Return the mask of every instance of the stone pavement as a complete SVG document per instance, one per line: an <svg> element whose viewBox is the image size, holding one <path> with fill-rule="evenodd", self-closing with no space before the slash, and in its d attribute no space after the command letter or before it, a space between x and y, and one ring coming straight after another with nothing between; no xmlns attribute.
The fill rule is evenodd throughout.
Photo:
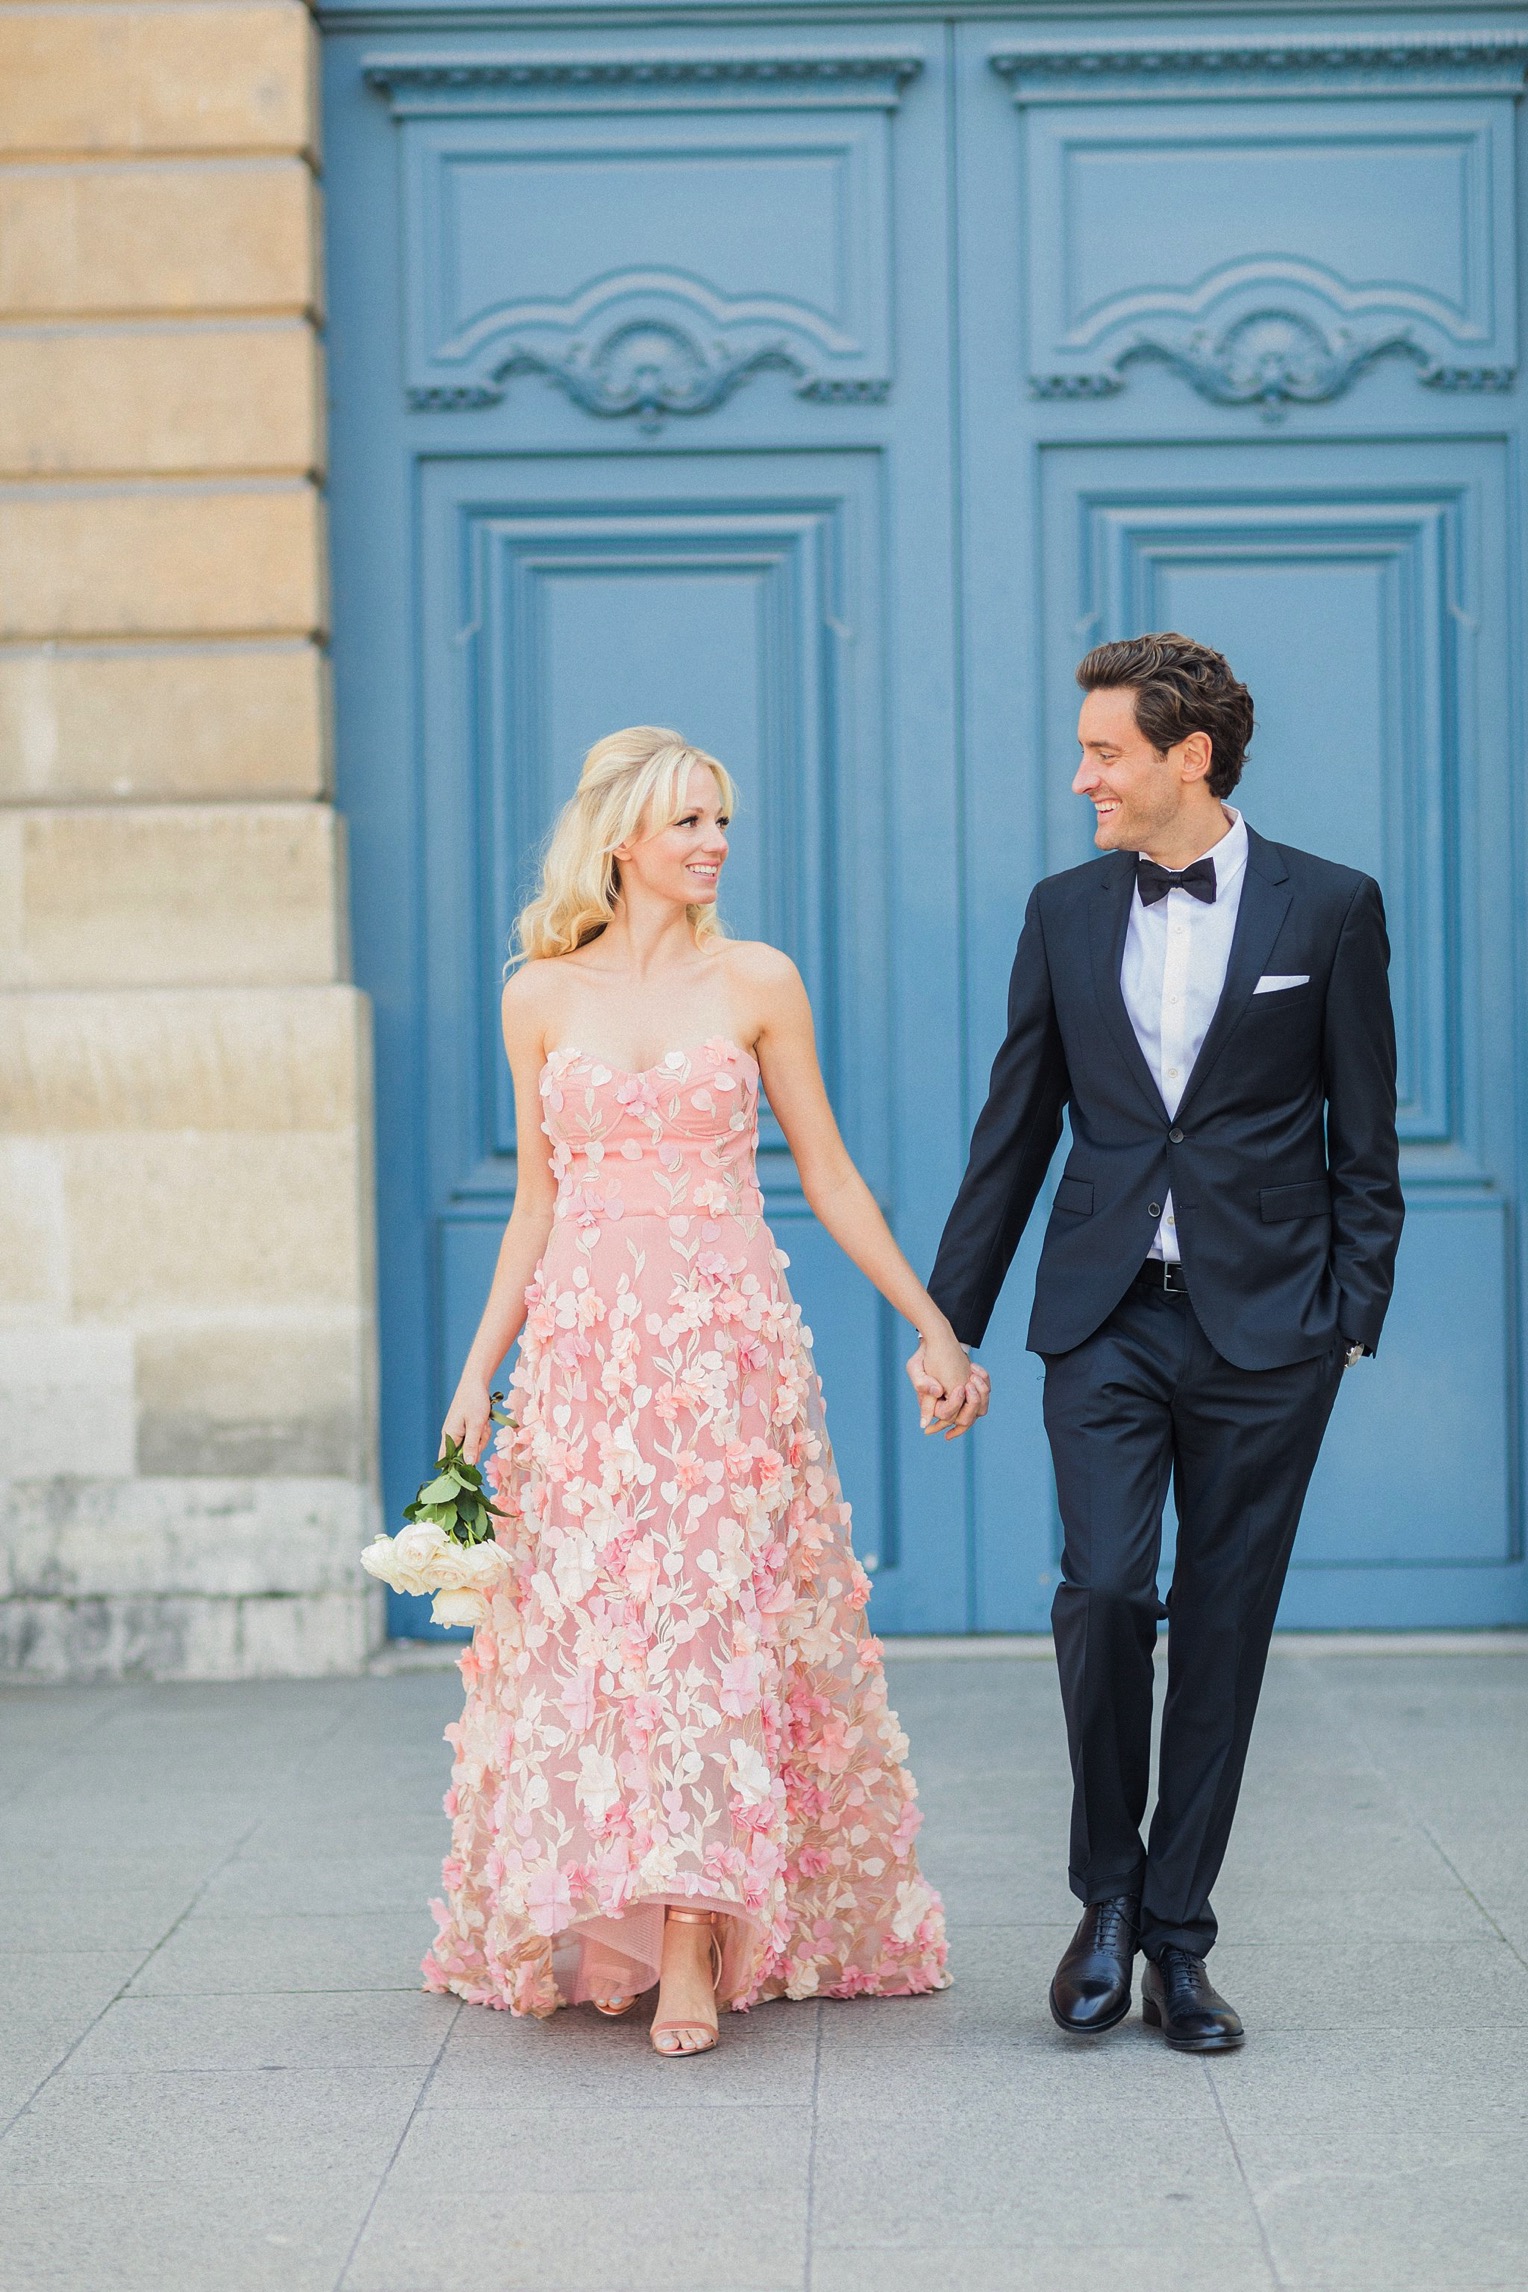
<svg viewBox="0 0 1528 2292"><path fill-rule="evenodd" d="M724 2021L722 2049L694 2063L658 2061L639 2022L605 2025L587 2008L539 2026L420 1993L416 1977L437 1876L454 1672L282 1684L9 1690L0 1695L0 2282L8 2292L510 2292L1238 2292L1520 2292L1528 2272L1528 1664L1520 1655L1280 1655L1273 1660L1241 1819L1218 1900L1225 1936L1214 1969L1252 2032L1244 2053L1209 2062L1169 2054L1135 2017L1101 2044L1066 2042L1046 2017L1045 1982L1075 1914L1063 1880L1065 1765L1053 1669L1043 1660L900 1659L891 1673L927 1809L923 1857L950 1910L955 1988L930 2000L775 2005Z"/></svg>

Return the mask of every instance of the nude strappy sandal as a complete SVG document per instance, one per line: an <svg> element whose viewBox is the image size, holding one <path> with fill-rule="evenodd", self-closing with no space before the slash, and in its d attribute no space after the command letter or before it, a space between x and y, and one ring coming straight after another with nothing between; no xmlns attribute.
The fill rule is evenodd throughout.
<svg viewBox="0 0 1528 2292"><path fill-rule="evenodd" d="M664 2059L692 2058L715 2048L719 2037L718 2026L691 2020L669 2020L653 2023L650 2034L654 2050ZM665 1916L674 1922L708 1927L711 1931L711 1951L714 1970L713 1989L720 1984L723 1967L722 1945L716 1931L715 1913L669 1907ZM672 2050L659 2046L656 2041L660 2035L675 2032L694 2034L705 2041L689 2047L678 2047Z"/></svg>

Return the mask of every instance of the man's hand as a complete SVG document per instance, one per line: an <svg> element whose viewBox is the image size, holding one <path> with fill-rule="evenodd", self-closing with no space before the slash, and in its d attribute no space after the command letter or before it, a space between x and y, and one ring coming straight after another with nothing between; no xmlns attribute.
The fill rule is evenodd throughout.
<svg viewBox="0 0 1528 2292"><path fill-rule="evenodd" d="M940 1347L931 1361L928 1341L922 1342L905 1366L919 1403L920 1427L926 1433L942 1432L947 1440L958 1437L987 1412L990 1398L990 1380L985 1369L972 1364L964 1350L952 1339L950 1347Z"/></svg>

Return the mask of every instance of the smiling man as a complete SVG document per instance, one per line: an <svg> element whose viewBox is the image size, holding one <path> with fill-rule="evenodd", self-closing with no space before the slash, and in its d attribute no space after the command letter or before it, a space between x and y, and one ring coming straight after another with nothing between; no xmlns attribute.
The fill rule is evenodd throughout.
<svg viewBox="0 0 1528 2292"><path fill-rule="evenodd" d="M1053 1623L1074 1780L1069 1880L1086 1910L1051 1987L1051 2012L1065 2031L1097 2036L1129 2012L1135 1950L1144 1949L1143 2014L1177 2050L1217 2052L1243 2043L1241 2019L1210 1984L1204 1961L1218 1931L1209 1899L1229 1838L1270 1638L1302 1504L1344 1368L1378 1346L1402 1223L1387 939L1379 886L1358 872L1259 837L1230 804L1254 725L1251 696L1218 652L1169 632L1100 646L1081 663L1077 794L1093 804L1101 857L1033 889L1010 982L1009 1023L928 1287L968 1347L980 1342L1068 1114L1072 1141L1045 1233L1027 1342L1045 1361L1045 1410L1065 1538ZM1179 1514L1157 1802L1147 1843L1140 1835L1148 1794L1161 1518L1170 1483Z"/></svg>

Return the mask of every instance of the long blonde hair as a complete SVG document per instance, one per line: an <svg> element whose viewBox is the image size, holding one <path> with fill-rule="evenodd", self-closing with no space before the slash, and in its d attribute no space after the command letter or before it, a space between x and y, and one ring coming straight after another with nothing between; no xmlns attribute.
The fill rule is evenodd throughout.
<svg viewBox="0 0 1528 2292"><path fill-rule="evenodd" d="M643 831L655 833L685 815L689 775L697 764L713 772L726 811L736 809L736 788L722 763L666 728L634 725L605 736L586 753L575 795L563 807L546 846L538 889L516 920L511 963L568 954L598 935L611 921L619 891L619 866L613 852ZM695 903L686 909L698 943L725 935L714 903Z"/></svg>

